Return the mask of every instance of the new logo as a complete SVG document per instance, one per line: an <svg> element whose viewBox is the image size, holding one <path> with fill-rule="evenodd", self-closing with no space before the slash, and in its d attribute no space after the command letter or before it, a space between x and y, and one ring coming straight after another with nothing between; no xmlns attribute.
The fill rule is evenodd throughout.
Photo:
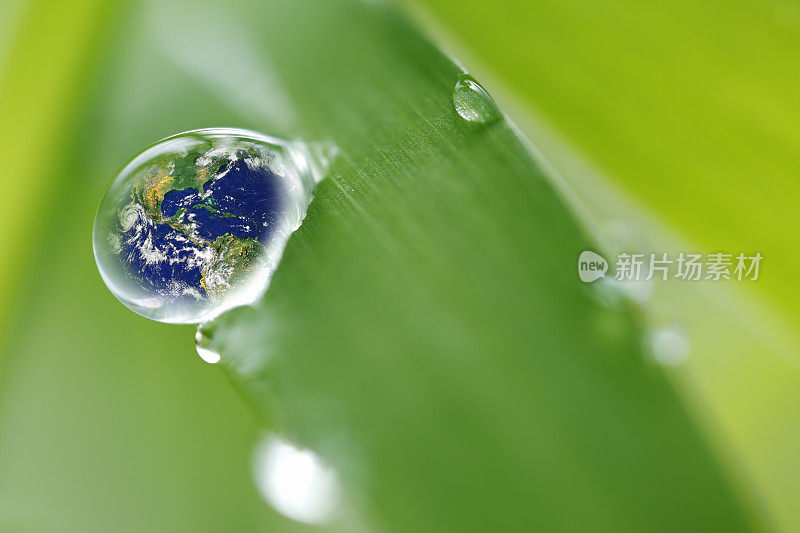
<svg viewBox="0 0 800 533"><path fill-rule="evenodd" d="M592 282L604 276L608 269L608 263L602 256L592 251L587 250L581 253L578 260L578 274L582 282Z"/></svg>

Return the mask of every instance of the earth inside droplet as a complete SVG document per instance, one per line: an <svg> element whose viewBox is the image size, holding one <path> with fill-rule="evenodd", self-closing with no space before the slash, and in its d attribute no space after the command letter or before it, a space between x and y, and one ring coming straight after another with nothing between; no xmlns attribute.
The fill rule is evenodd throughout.
<svg viewBox="0 0 800 533"><path fill-rule="evenodd" d="M300 225L317 177L301 145L244 130L232 129L206 129L182 133L162 140L141 152L123 167L110 183L100 202L93 229L93 247L98 268L107 286L122 303L142 316L168 323L193 323L205 321L230 308L251 303L263 293L291 233Z"/></svg>

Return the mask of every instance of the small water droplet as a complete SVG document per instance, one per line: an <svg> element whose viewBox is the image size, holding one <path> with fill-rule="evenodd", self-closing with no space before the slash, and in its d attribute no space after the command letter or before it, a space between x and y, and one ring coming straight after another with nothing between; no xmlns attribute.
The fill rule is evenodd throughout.
<svg viewBox="0 0 800 533"><path fill-rule="evenodd" d="M670 324L651 330L648 334L648 339L649 350L653 358L658 362L664 365L673 367L681 364L688 358L691 348L688 334L685 329L675 324Z"/></svg>
<svg viewBox="0 0 800 533"><path fill-rule="evenodd" d="M618 280L612 277L604 277L588 285L587 289L596 302L604 307L609 308L619 308L627 302L633 302L637 304L644 304L652 296L653 290L653 285L652 281L642 280Z"/></svg>
<svg viewBox="0 0 800 533"><path fill-rule="evenodd" d="M652 280L647 280L646 262L647 258L645 250L649 250L653 247L648 244L647 236L634 226L623 221L615 220L604 224L601 230L597 235L598 240L602 245L603 255L609 264L609 271L606 275L607 283L601 289L611 289L638 304L645 304L652 296L655 288ZM633 276L637 279L616 279L616 267L619 255L623 253L630 254L640 254L636 259L642 263L637 275Z"/></svg>
<svg viewBox="0 0 800 533"><path fill-rule="evenodd" d="M169 137L145 149L124 166L112 180L101 199L93 229L93 246L98 269L108 288L125 305L142 316L168 323L196 323L206 321L233 307L252 303L264 292L289 237L302 221L314 187L326 169L327 162L314 159L334 150L309 149L304 143L286 141L247 130L218 128L190 131Z"/></svg>
<svg viewBox="0 0 800 533"><path fill-rule="evenodd" d="M330 521L338 511L341 495L341 488L336 471L324 464L320 457L310 450L300 448L274 435L269 435L261 441L255 452L253 465L255 482L262 497L277 511L294 520L309 524L320 524Z"/></svg>
<svg viewBox="0 0 800 533"><path fill-rule="evenodd" d="M196 350L198 354L205 362L210 364L214 364L218 363L221 359L220 354L204 347L197 345Z"/></svg>
<svg viewBox="0 0 800 533"><path fill-rule="evenodd" d="M643 304L651 298L654 288L652 280L641 279L637 280L623 280L621 281L614 279L613 282L621 293L622 293L632 300L639 304Z"/></svg>
<svg viewBox="0 0 800 533"><path fill-rule="evenodd" d="M210 338L203 333L200 326L198 326L195 336L196 350L201 359L207 363L212 364L218 363L221 359L221 355L217 352L209 347Z"/></svg>
<svg viewBox="0 0 800 533"><path fill-rule="evenodd" d="M465 120L472 123L481 124L486 124L494 122L498 120L502 117L501 113L493 99L483 87L473 78L467 74L463 74L459 78L454 88L452 98L455 109L460 116Z"/></svg>
<svg viewBox="0 0 800 533"><path fill-rule="evenodd" d="M612 278L603 277L590 285L586 286L589 291L591 296L602 306L608 308L619 308L627 298L620 287L618 282Z"/></svg>

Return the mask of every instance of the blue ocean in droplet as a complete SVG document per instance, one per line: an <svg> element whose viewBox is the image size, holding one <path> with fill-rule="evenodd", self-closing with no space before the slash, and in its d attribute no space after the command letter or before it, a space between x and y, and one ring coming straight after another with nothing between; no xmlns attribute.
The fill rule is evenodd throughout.
<svg viewBox="0 0 800 533"><path fill-rule="evenodd" d="M182 209L186 210L180 215L182 224L191 224L199 237L209 242L226 235L242 238L256 239L265 243L277 226L276 222L282 215L283 185L279 177L266 168L261 167L251 168L243 158L220 167L214 176L203 185L203 192L193 187L165 192L161 205L161 212L165 218L173 217ZM208 297L202 282L201 263L195 260L206 246L195 243L186 235L167 224L157 223L142 215L135 225L122 235L123 258L133 270L139 273L138 280L143 287L160 292L168 292L177 285L194 288L201 297ZM151 261L143 250L158 255L165 255L170 261ZM193 297L185 294L181 297Z"/></svg>

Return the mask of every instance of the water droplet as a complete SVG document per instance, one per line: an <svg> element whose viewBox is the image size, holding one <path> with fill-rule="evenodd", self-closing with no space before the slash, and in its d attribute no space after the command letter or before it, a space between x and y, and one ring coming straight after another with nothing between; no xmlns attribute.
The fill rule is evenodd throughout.
<svg viewBox="0 0 800 533"><path fill-rule="evenodd" d="M586 286L590 295L598 303L604 307L609 308L619 308L627 302L632 302L638 304L644 304L652 296L653 290L653 285L652 281L642 280L618 280L612 277L604 277Z"/></svg>
<svg viewBox="0 0 800 533"><path fill-rule="evenodd" d="M339 506L341 490L336 471L325 465L315 453L309 450L301 449L274 435L268 435L258 446L255 453L253 466L256 485L263 498L277 511L294 520L310 524L319 524L327 522L333 518Z"/></svg>
<svg viewBox="0 0 800 533"><path fill-rule="evenodd" d="M688 334L685 329L675 324L670 324L655 329L649 332L648 337L649 350L653 358L658 362L667 366L677 366L684 362L688 357L690 353L690 343Z"/></svg>
<svg viewBox="0 0 800 533"><path fill-rule="evenodd" d="M122 303L142 316L168 323L195 323L208 320L228 309L254 302L265 290L290 235L302 221L314 186L323 174L323 162L309 160L314 157L303 143L285 141L247 130L220 128L190 131L167 138L145 149L125 165L112 180L101 199L93 228L93 246L98 269L107 286Z"/></svg>
<svg viewBox="0 0 800 533"><path fill-rule="evenodd" d="M637 280L619 280L613 279L611 283L616 286L619 291L630 299L639 304L643 304L649 300L653 293L654 288L652 280L641 279Z"/></svg>
<svg viewBox="0 0 800 533"><path fill-rule="evenodd" d="M499 120L502 116L495 102L485 89L473 78L467 74L463 74L458 80L455 86L452 97L455 109L460 116L465 120L472 123L481 124L487 124Z"/></svg>
<svg viewBox="0 0 800 533"><path fill-rule="evenodd" d="M201 359L207 363L212 364L218 363L221 359L221 355L217 352L209 347L210 338L203 334L200 326L198 326L195 336L196 350Z"/></svg>
<svg viewBox="0 0 800 533"><path fill-rule="evenodd" d="M652 249L648 241L647 236L634 226L622 221L612 221L603 225L602 229L597 236L602 245L603 255L609 263L609 272L606 276L607 281L605 288L613 290L638 304L644 304L652 297L654 290L653 280L647 280L646 262L647 258L645 251ZM625 279L619 280L615 278L615 269L618 258L621 253L638 254L637 260L642 262L636 279Z"/></svg>
<svg viewBox="0 0 800 533"><path fill-rule="evenodd" d="M618 308L626 301L627 296L619 286L619 282L611 278L603 277L590 285L586 286L589 291L591 296L602 306L608 308Z"/></svg>
<svg viewBox="0 0 800 533"><path fill-rule="evenodd" d="M210 364L214 364L218 363L221 359L220 354L206 348L204 348L197 344L196 349L198 354L205 362Z"/></svg>

